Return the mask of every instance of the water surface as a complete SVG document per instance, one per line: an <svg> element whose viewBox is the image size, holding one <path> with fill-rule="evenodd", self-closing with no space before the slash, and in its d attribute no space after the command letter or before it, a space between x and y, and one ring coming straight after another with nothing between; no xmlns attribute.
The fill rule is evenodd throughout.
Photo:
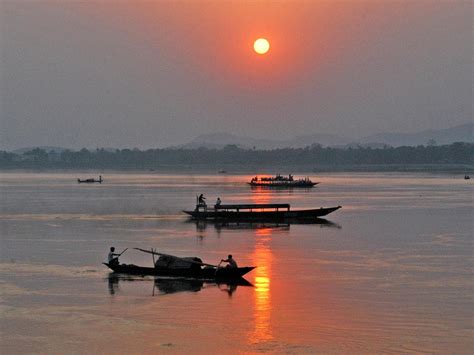
<svg viewBox="0 0 474 355"><path fill-rule="evenodd" d="M0 261L2 353L132 353L185 352L388 353L411 352L468 353L473 350L473 251L472 246L473 214L473 184L459 176L422 174L327 174L309 177L322 183L313 189L274 190L252 189L244 183L252 177L241 175L185 175L104 173L105 182L100 185L76 184L76 178L91 174L78 173L2 173L0 185L1 209L0 219L1 247ZM111 276L102 264L112 244L119 250L129 247L152 248L180 256L198 256L207 262L216 264L230 252L239 264L259 266L245 278L254 286L234 286L179 280ZM189 222L180 210L193 208L195 196L203 192L211 204L219 195L224 203L290 203L293 208L327 207L342 205L342 209L328 216L326 224L236 224L220 225ZM129 249L121 258L122 262L151 266L151 256Z"/></svg>

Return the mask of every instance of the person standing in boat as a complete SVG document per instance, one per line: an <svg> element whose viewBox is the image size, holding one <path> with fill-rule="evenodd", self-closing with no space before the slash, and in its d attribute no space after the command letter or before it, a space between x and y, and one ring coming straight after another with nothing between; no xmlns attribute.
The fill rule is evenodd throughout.
<svg viewBox="0 0 474 355"><path fill-rule="evenodd" d="M215 207L219 207L220 206L222 201L221 200L219 196L216 201Z"/></svg>
<svg viewBox="0 0 474 355"><path fill-rule="evenodd" d="M230 268L238 268L238 266L236 262L233 258L231 254L229 254L227 259L222 259L221 262L226 262L229 264L225 267Z"/></svg>
<svg viewBox="0 0 474 355"><path fill-rule="evenodd" d="M206 198L202 195L204 194L200 194L198 198L198 204L201 205L205 206L206 205L205 200Z"/></svg>
<svg viewBox="0 0 474 355"><path fill-rule="evenodd" d="M120 254L115 253L115 248L113 247L111 247L108 256L108 263L111 265L118 265L119 263L119 258Z"/></svg>

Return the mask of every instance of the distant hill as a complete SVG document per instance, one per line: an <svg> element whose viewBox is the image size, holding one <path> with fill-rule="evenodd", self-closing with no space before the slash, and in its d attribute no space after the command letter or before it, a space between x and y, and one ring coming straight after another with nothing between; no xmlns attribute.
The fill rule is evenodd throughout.
<svg viewBox="0 0 474 355"><path fill-rule="evenodd" d="M212 149L220 149L227 145L235 145L241 148L252 148L254 147L258 149L273 149L281 146L282 142L277 140L259 139L249 137L239 136L233 134L221 132L222 133L214 133L201 135L197 137L192 141L186 144L178 146L178 148L193 149L201 147Z"/></svg>
<svg viewBox="0 0 474 355"><path fill-rule="evenodd" d="M456 126L451 128L439 130L428 130L410 134L400 133L384 133L373 135L357 140L357 143L364 145L383 144L389 145L394 147L403 146L408 146L427 145L431 139L436 145L441 145L450 144L456 142L463 142L474 143L474 138L473 134L474 130L474 123L469 123L464 125Z"/></svg>
<svg viewBox="0 0 474 355"><path fill-rule="evenodd" d="M266 150L270 149L285 148L302 148L316 143L325 146L339 146L347 144L351 142L350 139L334 135L326 134L319 134L298 136L288 140L282 140L260 139L242 136L226 133L214 133L199 136L189 143L179 146L176 148L195 149L200 147L204 147L210 149L220 149L228 145L235 145L240 148L253 149L253 148Z"/></svg>
<svg viewBox="0 0 474 355"><path fill-rule="evenodd" d="M221 149L228 145L235 145L240 148L249 149L269 150L281 148L302 148L316 144L326 147L349 148L362 147L381 148L387 146L397 147L401 146L436 145L445 145L460 142L474 143L474 123L469 123L445 129L437 130L427 130L416 133L397 133L389 132L372 135L358 139L344 137L336 135L319 133L315 134L301 135L287 140L267 139L260 139L249 137L236 135L224 132L201 135L197 137L189 143L169 148L177 149L181 148L188 149L196 149L202 147L210 149ZM56 153L60 153L67 149L62 147L48 146L35 146L14 150L13 153L21 154L39 147L47 152L52 151ZM116 148L101 148L109 152L115 152ZM96 149L88 149L92 151Z"/></svg>
<svg viewBox="0 0 474 355"><path fill-rule="evenodd" d="M315 144L319 144L325 147L353 147L360 146L378 148L385 146L391 146L395 147L404 146L413 146L433 144L439 145L450 144L456 142L474 142L474 123L466 124L446 129L436 130L428 130L416 133L393 133L389 132L372 135L358 139L343 137L337 135L323 134L302 135L286 140L259 139L226 133L219 133L207 134L199 136L189 143L179 146L176 148L195 149L201 147L212 149L220 149L227 145L235 145L240 148L253 149L261 149L294 148L301 148Z"/></svg>

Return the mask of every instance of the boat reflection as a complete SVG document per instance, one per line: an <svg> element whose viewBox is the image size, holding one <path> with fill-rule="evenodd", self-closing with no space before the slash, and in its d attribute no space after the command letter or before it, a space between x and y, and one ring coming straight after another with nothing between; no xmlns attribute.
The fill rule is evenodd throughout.
<svg viewBox="0 0 474 355"><path fill-rule="evenodd" d="M228 294L230 298L239 286L248 287L253 287L253 284L242 278L234 280L223 281L191 279L187 278L145 277L136 277L128 275L119 274L111 272L107 277L108 283L109 294L113 296L120 291L120 282L128 282L153 281L152 296L159 294L171 294L183 292L198 292L205 288L215 287Z"/></svg>
<svg viewBox="0 0 474 355"><path fill-rule="evenodd" d="M259 222L253 221L249 222L241 221L210 221L189 219L185 221L188 223L192 223L196 225L196 231L203 232L208 228L208 225L213 225L218 232L222 230L251 229L259 230L260 229L289 230L291 225L317 225L321 228L332 228L341 229L342 227L338 224L322 218L316 218L309 220L295 220L289 219L279 222Z"/></svg>

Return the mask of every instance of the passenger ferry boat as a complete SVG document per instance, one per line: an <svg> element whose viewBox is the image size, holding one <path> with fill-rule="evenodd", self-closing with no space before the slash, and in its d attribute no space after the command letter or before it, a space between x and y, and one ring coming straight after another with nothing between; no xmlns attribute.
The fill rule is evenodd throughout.
<svg viewBox="0 0 474 355"><path fill-rule="evenodd" d="M313 187L320 182L313 182L307 177L298 179L294 179L293 175L289 174L288 177L279 174L274 177L261 177L255 176L248 184L254 187L279 187L288 188L299 187L308 188Z"/></svg>

